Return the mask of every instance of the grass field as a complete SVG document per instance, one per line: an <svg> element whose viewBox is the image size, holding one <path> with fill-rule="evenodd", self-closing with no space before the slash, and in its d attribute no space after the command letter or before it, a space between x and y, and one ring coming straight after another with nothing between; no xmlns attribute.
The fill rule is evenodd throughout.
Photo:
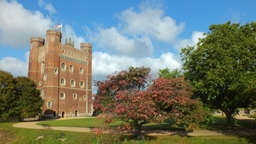
<svg viewBox="0 0 256 144"><path fill-rule="evenodd" d="M96 117L92 117L92 118L69 119L65 120L51 120L39 122L38 125L47 124L51 126L57 126L76 127L99 127L104 126L104 124L103 120L97 119ZM143 129L152 130L165 130L182 129L182 127L173 127L173 126L175 122L172 120L167 119L162 123L155 125L157 124L147 124L143 125ZM224 116L214 116L214 119L215 123L209 124L203 123L201 124L201 128L205 129L209 129L213 130L218 129L218 130L227 129L225 126L226 122L226 120ZM235 128L241 128L256 129L256 122L252 123L250 122L252 121L244 120L237 120L237 122ZM117 121L115 122L110 124L110 126L115 126L122 123L121 121Z"/></svg>
<svg viewBox="0 0 256 144"><path fill-rule="evenodd" d="M171 143L194 144L217 144L221 143L230 144L239 144L256 143L256 133L249 135L243 135L229 134L222 136L208 136L192 137L179 135L169 136L153 136L147 137L143 140L137 141L131 136L105 134L98 136L95 135L95 133L63 132L65 131L43 130L39 130L16 128L12 127L12 123L0 123L0 143L28 144L55 144L62 143L73 144L80 143L84 144L105 143L109 144L113 143L120 144L118 143L131 144L167 144ZM40 123L42 123L59 126L66 126L89 127L96 127L102 123L102 121L99 121L95 118L86 119L80 119L58 120L44 121ZM168 120L164 123L159 125L155 125L151 124L144 126L144 129L163 129L167 128L172 129L173 121ZM239 120L237 125L234 130L238 131L247 128L250 130L255 130L255 124L248 123L248 121L243 121ZM225 121L224 117L215 117L216 123L211 125L207 127L203 125L205 128L218 129L220 128L223 129ZM35 140L40 137L44 137L41 139Z"/></svg>
<svg viewBox="0 0 256 144"><path fill-rule="evenodd" d="M91 118L86 118L76 119L58 120L52 120L44 121L37 123L38 125L47 124L51 126L58 126L75 127L100 127L105 126L103 120L100 120L95 117ZM172 126L175 122L172 120L165 120L163 123L159 124L145 124L143 127L143 129L147 129L156 130L156 129L163 130L176 129L180 129L178 128L173 128ZM111 122L110 126L114 126L118 125L122 123L122 121L117 121L112 123Z"/></svg>

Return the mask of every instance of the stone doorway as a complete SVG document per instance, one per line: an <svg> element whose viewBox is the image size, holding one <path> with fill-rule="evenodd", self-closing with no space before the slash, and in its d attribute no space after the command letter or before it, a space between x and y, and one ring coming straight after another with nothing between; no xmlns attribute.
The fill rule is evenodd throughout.
<svg viewBox="0 0 256 144"><path fill-rule="evenodd" d="M78 113L77 109L76 111L75 109L75 117L77 117Z"/></svg>
<svg viewBox="0 0 256 144"><path fill-rule="evenodd" d="M53 112L53 116L55 119L56 115L56 111Z"/></svg>
<svg viewBox="0 0 256 144"><path fill-rule="evenodd" d="M63 110L62 114L62 118L66 117L65 116L65 112Z"/></svg>

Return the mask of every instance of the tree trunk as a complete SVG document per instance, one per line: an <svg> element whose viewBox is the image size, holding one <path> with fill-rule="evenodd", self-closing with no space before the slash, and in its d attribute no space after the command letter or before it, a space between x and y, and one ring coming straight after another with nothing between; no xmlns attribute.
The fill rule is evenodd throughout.
<svg viewBox="0 0 256 144"><path fill-rule="evenodd" d="M142 123L138 124L137 123L136 130L136 135L137 139L142 139L143 138L142 134L141 130L142 132Z"/></svg>
<svg viewBox="0 0 256 144"><path fill-rule="evenodd" d="M229 126L233 126L234 124L234 120L233 113L227 110L223 110L224 114L225 112L226 118L226 125Z"/></svg>

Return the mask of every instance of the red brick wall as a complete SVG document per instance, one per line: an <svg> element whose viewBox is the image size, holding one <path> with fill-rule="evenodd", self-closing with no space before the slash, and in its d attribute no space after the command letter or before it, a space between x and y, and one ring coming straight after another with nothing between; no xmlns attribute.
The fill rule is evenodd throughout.
<svg viewBox="0 0 256 144"><path fill-rule="evenodd" d="M54 30L48 30L47 32L45 45L39 42L35 38L31 38L31 45L28 77L36 82L37 85L40 90L44 90L44 97L45 103L43 106L43 113L47 116L53 116L54 111L57 115L62 116L62 111L66 114L63 116L75 116L75 111L77 111L77 116L82 116L89 115L89 113L92 113L91 105L92 91L92 76L92 55L91 51L92 47L90 43L85 43L81 44L81 49L74 48L72 43L61 44L61 32ZM61 78L65 78L65 85L61 85L60 82ZM62 62L66 65L66 69L64 71L61 67ZM70 83L71 79L75 81L75 86L71 86ZM47 101L52 103L51 108L47 107ZM65 93L65 98L61 98L60 95L62 92ZM80 87L80 81L83 81L84 85L83 87ZM73 67L73 71L68 70L71 64ZM77 94L77 98L75 100L72 94ZM84 68L83 69L83 73L80 72L80 67ZM43 62L44 64L44 68L42 68ZM83 96L87 96L86 100ZM54 71L57 70L57 73Z"/></svg>

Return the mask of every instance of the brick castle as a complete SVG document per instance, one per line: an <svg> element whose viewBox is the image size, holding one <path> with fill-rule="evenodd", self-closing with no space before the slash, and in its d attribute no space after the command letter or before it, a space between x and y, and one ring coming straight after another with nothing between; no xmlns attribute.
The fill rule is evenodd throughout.
<svg viewBox="0 0 256 144"><path fill-rule="evenodd" d="M74 48L74 42L69 38L63 45L61 42L62 32L55 30L48 30L46 33L46 40L40 37L31 37L30 42L30 53L29 60L28 77L36 83L37 87L41 92L41 96L44 101L42 109L42 118L61 117L66 117L87 116L91 115L93 111L92 106L92 45L89 43L80 43L80 49Z"/></svg>

